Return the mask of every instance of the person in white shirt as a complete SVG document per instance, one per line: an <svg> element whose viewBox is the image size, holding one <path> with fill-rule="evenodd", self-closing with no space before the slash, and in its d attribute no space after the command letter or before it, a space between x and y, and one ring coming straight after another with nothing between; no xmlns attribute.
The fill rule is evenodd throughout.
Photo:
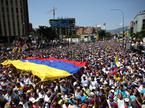
<svg viewBox="0 0 145 108"><path fill-rule="evenodd" d="M117 101L118 107L119 108L125 108L125 102L123 98L123 95L120 93L119 92Z"/></svg>
<svg viewBox="0 0 145 108"><path fill-rule="evenodd" d="M91 79L89 89L91 90L95 90L98 86L98 84L94 77L91 77Z"/></svg>
<svg viewBox="0 0 145 108"><path fill-rule="evenodd" d="M88 86L89 82L86 78L85 76L84 76L81 81L81 84L83 87Z"/></svg>

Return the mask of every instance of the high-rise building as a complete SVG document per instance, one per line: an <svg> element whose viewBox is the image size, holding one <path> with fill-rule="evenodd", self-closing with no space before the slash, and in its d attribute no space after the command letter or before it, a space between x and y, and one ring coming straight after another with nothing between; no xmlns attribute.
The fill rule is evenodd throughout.
<svg viewBox="0 0 145 108"><path fill-rule="evenodd" d="M12 37L21 36L27 36L28 34L29 29L29 25L28 8L28 4L27 0L0 0L0 37L4 37L8 39L8 42Z"/></svg>

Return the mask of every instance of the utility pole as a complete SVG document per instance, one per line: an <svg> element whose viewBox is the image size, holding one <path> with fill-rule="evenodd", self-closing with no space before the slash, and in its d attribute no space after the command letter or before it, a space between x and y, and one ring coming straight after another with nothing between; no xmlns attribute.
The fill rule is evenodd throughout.
<svg viewBox="0 0 145 108"><path fill-rule="evenodd" d="M54 20L55 18L56 12L54 12L58 9L54 7L53 8L52 10L49 10L49 13L52 13L53 17Z"/></svg>
<svg viewBox="0 0 145 108"><path fill-rule="evenodd" d="M56 12L54 12L58 9L54 7L52 8L54 9L49 10L48 13L52 13L53 19L55 19ZM56 35L59 35L60 31L60 29L56 27L54 27L54 28Z"/></svg>
<svg viewBox="0 0 145 108"><path fill-rule="evenodd" d="M103 24L105 33L104 36L105 34L105 39L103 36L103 42L105 40L106 36L106 23Z"/></svg>

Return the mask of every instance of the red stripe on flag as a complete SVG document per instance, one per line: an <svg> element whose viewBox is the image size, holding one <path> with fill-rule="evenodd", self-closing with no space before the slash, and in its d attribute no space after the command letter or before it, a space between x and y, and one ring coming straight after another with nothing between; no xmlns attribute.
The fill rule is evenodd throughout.
<svg viewBox="0 0 145 108"><path fill-rule="evenodd" d="M33 57L29 57L25 59L28 60L35 60L33 59L42 60L53 60L60 61L68 63L73 64L76 66L82 67L87 65L87 62L82 62L70 60L63 59L59 59L51 57L49 58L45 58Z"/></svg>

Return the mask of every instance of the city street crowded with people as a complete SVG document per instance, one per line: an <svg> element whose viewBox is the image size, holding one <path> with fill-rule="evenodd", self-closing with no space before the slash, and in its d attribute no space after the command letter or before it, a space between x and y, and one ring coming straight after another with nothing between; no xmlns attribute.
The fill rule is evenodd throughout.
<svg viewBox="0 0 145 108"><path fill-rule="evenodd" d="M144 54L135 52L131 50L127 50L121 45L123 44L113 39L90 43L82 43L62 45L53 46L46 48L40 48L38 49L37 45L32 45L22 44L18 42L15 42L10 50L0 52L0 61L1 63L8 59L13 60L20 60L29 57L38 57L45 58L54 57L54 58L71 60L83 62L87 62L87 65L83 67L75 74L68 77L52 80L45 81L41 81L38 77L29 72L17 69L12 65L5 66L1 64L0 67L0 108L145 108L145 77L144 79L145 71L145 61Z"/></svg>

